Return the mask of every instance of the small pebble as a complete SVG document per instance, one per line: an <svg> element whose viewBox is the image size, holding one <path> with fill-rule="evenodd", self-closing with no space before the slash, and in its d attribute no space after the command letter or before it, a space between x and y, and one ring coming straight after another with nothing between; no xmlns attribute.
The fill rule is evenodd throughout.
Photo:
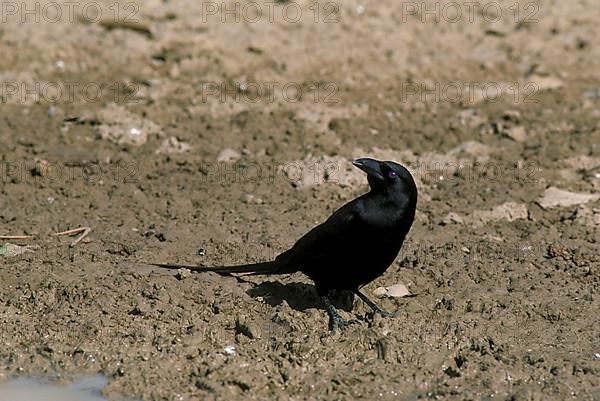
<svg viewBox="0 0 600 401"><path fill-rule="evenodd" d="M398 298L408 296L412 295L411 294L408 289L404 284L399 283L388 287L379 287L375 289L372 293L377 297L381 298L382 297L391 297Z"/></svg>
<svg viewBox="0 0 600 401"><path fill-rule="evenodd" d="M264 201L260 198L258 198L251 194L245 194L243 200L245 203L250 204L252 203L257 204L262 204L263 202Z"/></svg>
<svg viewBox="0 0 600 401"><path fill-rule="evenodd" d="M243 321L236 321L236 332L242 334L251 339L260 339L262 334L260 328L257 324L253 322Z"/></svg>
<svg viewBox="0 0 600 401"><path fill-rule="evenodd" d="M47 160L41 159L36 162L35 166L34 175L38 176L45 177L51 174L51 166L49 162Z"/></svg>
<svg viewBox="0 0 600 401"><path fill-rule="evenodd" d="M387 288L387 296L396 298L403 297L411 295L407 287L403 284L396 284Z"/></svg>
<svg viewBox="0 0 600 401"><path fill-rule="evenodd" d="M378 297L382 297L386 295L387 291L388 290L384 287L378 287L372 292L374 296Z"/></svg>
<svg viewBox="0 0 600 401"><path fill-rule="evenodd" d="M176 278L179 280L183 280L191 276L191 272L190 270L185 268L181 268L180 270L179 268L176 274Z"/></svg>
<svg viewBox="0 0 600 401"><path fill-rule="evenodd" d="M241 155L235 150L230 148L226 148L221 151L217 157L217 161L219 162L232 163L240 159Z"/></svg>
<svg viewBox="0 0 600 401"><path fill-rule="evenodd" d="M442 225L457 224L463 224L464 222L463 218L458 214L453 212L449 212L442 220Z"/></svg>
<svg viewBox="0 0 600 401"><path fill-rule="evenodd" d="M505 132L505 135L511 139L517 142L525 142L527 139L527 134L526 129L522 126L517 126L510 129Z"/></svg>

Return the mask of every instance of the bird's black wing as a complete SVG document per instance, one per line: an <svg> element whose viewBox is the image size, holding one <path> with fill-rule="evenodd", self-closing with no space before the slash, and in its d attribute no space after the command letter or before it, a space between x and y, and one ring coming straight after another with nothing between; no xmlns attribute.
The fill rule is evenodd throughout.
<svg viewBox="0 0 600 401"><path fill-rule="evenodd" d="M293 271L309 269L315 265L320 265L322 261L332 260L339 258L340 252L345 252L349 251L348 246L354 242L353 240L360 232L362 227L357 199L347 204L338 210L333 214L323 223L315 227L298 240L292 248L284 252L277 257L276 261L280 263L283 269Z"/></svg>

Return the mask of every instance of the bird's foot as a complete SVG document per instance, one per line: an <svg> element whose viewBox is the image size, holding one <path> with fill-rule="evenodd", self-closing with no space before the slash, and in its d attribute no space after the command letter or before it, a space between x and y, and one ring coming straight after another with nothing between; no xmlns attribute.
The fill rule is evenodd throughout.
<svg viewBox="0 0 600 401"><path fill-rule="evenodd" d="M389 318L393 318L398 316L398 312L391 312L381 309L377 310L374 312L377 313L383 317Z"/></svg>
<svg viewBox="0 0 600 401"><path fill-rule="evenodd" d="M339 315L335 316L331 316L331 329L332 333L335 333L338 329L340 330L344 330L350 326L351 325L359 323L359 321L355 319L350 320L346 320L342 319Z"/></svg>
<svg viewBox="0 0 600 401"><path fill-rule="evenodd" d="M352 324L358 323L358 320L352 319L354 320L344 320L339 314L335 308L330 302L327 296L323 296L322 299L323 301L329 316L330 316L330 323L331 331L335 333L339 329L343 330Z"/></svg>

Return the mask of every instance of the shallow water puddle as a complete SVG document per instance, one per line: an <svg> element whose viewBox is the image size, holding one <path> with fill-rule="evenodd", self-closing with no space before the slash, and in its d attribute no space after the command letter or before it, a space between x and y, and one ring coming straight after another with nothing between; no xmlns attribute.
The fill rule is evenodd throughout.
<svg viewBox="0 0 600 401"><path fill-rule="evenodd" d="M100 375L84 378L70 384L61 384L49 382L42 379L26 378L21 378L11 379L5 382L0 382L0 401L107 401L107 399L101 395L101 391L108 381L104 376Z"/></svg>

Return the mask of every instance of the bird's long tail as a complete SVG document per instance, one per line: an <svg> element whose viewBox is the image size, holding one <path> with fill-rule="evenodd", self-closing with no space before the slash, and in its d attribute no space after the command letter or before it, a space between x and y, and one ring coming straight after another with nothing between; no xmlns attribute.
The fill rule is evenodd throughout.
<svg viewBox="0 0 600 401"><path fill-rule="evenodd" d="M187 269L199 272L215 272L219 274L226 275L238 273L249 273L253 275L270 274L275 274L284 273L281 268L281 263L277 261L265 262L234 266L210 267L196 266L173 264L161 264L149 263L151 265L169 269Z"/></svg>

